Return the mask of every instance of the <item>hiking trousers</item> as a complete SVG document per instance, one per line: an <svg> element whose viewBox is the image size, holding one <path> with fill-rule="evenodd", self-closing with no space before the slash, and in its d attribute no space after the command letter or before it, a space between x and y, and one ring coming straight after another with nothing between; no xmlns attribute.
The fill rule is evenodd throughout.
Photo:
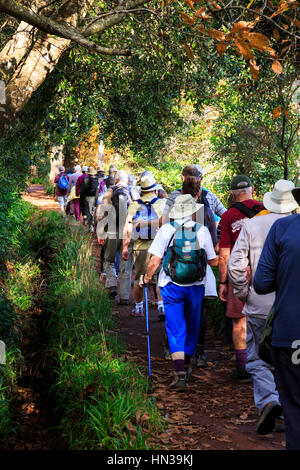
<svg viewBox="0 0 300 470"><path fill-rule="evenodd" d="M165 325L171 354L177 352L183 352L191 356L195 354L199 332L201 309L204 293L204 285L180 286L170 282L165 286L160 288L165 310Z"/></svg>
<svg viewBox="0 0 300 470"><path fill-rule="evenodd" d="M132 245L129 245L129 259L126 261L123 260L122 255L122 251L123 239L118 237L116 234L108 234L108 238L106 238L104 248L104 269L106 273L106 279L105 288L117 287L117 279L115 266L117 251L119 254L119 262L120 284L120 299L125 300L129 300L131 287L131 279L133 264L133 260Z"/></svg>
<svg viewBox="0 0 300 470"><path fill-rule="evenodd" d="M259 345L259 341L263 331L266 319L262 317L247 316L247 360L246 369L253 379L254 393L254 403L260 414L268 403L274 401L279 403L279 398L275 383L273 372L273 367L260 359L258 353Z"/></svg>

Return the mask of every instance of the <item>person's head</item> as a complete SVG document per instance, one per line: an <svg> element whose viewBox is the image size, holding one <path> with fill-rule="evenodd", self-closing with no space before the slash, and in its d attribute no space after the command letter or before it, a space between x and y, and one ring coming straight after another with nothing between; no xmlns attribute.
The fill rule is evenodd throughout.
<svg viewBox="0 0 300 470"><path fill-rule="evenodd" d="M191 176L187 176L183 182L182 187L182 194L189 194L195 199L199 197L201 193L201 181L199 177Z"/></svg>
<svg viewBox="0 0 300 470"><path fill-rule="evenodd" d="M159 189L157 191L157 197L160 199L164 199L168 197L168 194L167 193L161 185L159 185Z"/></svg>
<svg viewBox="0 0 300 470"><path fill-rule="evenodd" d="M196 165L188 165L184 167L182 171L182 181L184 182L187 177L194 177L199 179L201 183L202 175L199 171Z"/></svg>
<svg viewBox="0 0 300 470"><path fill-rule="evenodd" d="M115 183L114 177L110 176L108 176L105 181L105 186L106 184L107 189L114 185Z"/></svg>
<svg viewBox="0 0 300 470"><path fill-rule="evenodd" d="M65 167L62 165L60 165L58 169L59 169L59 172L65 172Z"/></svg>
<svg viewBox="0 0 300 470"><path fill-rule="evenodd" d="M129 184L128 183L128 175L125 171L121 170L117 171L116 172L114 178L116 184L121 183L125 185Z"/></svg>
<svg viewBox="0 0 300 470"><path fill-rule="evenodd" d="M237 175L232 179L231 184L231 192L234 202L240 202L240 201L252 199L253 191L253 189L251 181L249 177L245 175Z"/></svg>
<svg viewBox="0 0 300 470"><path fill-rule="evenodd" d="M74 169L76 173L80 173L81 171L81 166L80 165L76 165Z"/></svg>
<svg viewBox="0 0 300 470"><path fill-rule="evenodd" d="M276 182L272 191L265 194L263 200L264 207L271 212L276 213L288 213L296 210L298 205L296 201L293 196L292 191L296 188L293 182L286 180L280 180Z"/></svg>
<svg viewBox="0 0 300 470"><path fill-rule="evenodd" d="M298 188L294 188L292 191L293 196L299 206L300 206L300 187L296 187Z"/></svg>
<svg viewBox="0 0 300 470"><path fill-rule="evenodd" d="M89 167L87 166L83 166L82 172L84 173L88 173Z"/></svg>
<svg viewBox="0 0 300 470"><path fill-rule="evenodd" d="M147 174L142 177L141 180L141 192L142 194L146 194L151 192L155 192L156 193L159 188L152 173L151 174Z"/></svg>
<svg viewBox="0 0 300 470"><path fill-rule="evenodd" d="M135 176L130 174L129 176L128 174L128 186L132 187L136 186L136 180Z"/></svg>
<svg viewBox="0 0 300 470"><path fill-rule="evenodd" d="M109 170L109 176L113 176L113 178L118 170L116 166L117 165L110 165Z"/></svg>
<svg viewBox="0 0 300 470"><path fill-rule="evenodd" d="M95 168L93 167L89 167L88 172L89 176L97 176L97 172Z"/></svg>

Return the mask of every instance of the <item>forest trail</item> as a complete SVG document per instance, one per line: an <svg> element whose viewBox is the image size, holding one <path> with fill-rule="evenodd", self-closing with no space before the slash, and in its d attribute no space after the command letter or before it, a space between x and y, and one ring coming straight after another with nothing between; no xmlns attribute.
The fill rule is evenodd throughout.
<svg viewBox="0 0 300 470"><path fill-rule="evenodd" d="M207 341L208 368L204 369L197 368L193 363L193 373L186 393L178 393L169 391L167 387L170 382L172 371L172 364L163 358L163 347L164 323L158 320L154 304L154 297L151 291L149 298L149 311L152 374L154 384L152 396L156 398L158 407L168 423L167 433L152 437L159 449L198 450L283 450L285 446L285 434L275 432L266 436L258 436L256 432L256 425L258 417L256 409L253 403L253 388L251 384L238 384L231 381L230 375L235 363L231 361L232 353L222 338L215 337L209 329ZM121 336L126 346L126 358L140 366L146 375L148 372L148 366L146 324L145 318L135 318L130 315L133 305L127 306L121 306L116 303L112 313L116 323L115 327L111 334L117 333ZM43 210L59 209L58 205L51 197L46 196L42 186L33 184L23 198ZM96 256L96 243L93 251ZM130 298L133 299L133 291Z"/></svg>

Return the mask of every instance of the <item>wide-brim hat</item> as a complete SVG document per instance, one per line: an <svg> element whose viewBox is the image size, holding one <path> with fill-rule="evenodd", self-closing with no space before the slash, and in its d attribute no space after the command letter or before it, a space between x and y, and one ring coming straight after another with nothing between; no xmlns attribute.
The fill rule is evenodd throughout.
<svg viewBox="0 0 300 470"><path fill-rule="evenodd" d="M181 195L176 198L173 206L171 210L170 209L169 218L172 219L182 219L190 216L197 212L202 206L202 204L197 204L193 198L190 194L184 194L186 195Z"/></svg>
<svg viewBox="0 0 300 470"><path fill-rule="evenodd" d="M265 208L271 212L276 213L287 213L292 211L296 209L298 205L296 201L293 196L292 191L295 187L294 183L290 181L286 180L280 180L276 182L272 191L265 194L263 198L263 203Z"/></svg>
<svg viewBox="0 0 300 470"><path fill-rule="evenodd" d="M91 167L89 167L88 174L91 176L96 176L97 174L97 172L95 168Z"/></svg>
<svg viewBox="0 0 300 470"><path fill-rule="evenodd" d="M298 188L294 188L292 191L293 196L296 201L298 204L299 206L300 204L300 187L296 187Z"/></svg>
<svg viewBox="0 0 300 470"><path fill-rule="evenodd" d="M141 179L141 191L144 192L150 192L154 191L158 189L158 186L153 175L151 174L145 174Z"/></svg>

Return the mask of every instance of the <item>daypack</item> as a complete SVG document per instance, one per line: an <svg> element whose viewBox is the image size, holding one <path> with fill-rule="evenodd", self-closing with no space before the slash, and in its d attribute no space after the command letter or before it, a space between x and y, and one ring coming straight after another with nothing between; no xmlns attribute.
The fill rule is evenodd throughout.
<svg viewBox="0 0 300 470"><path fill-rule="evenodd" d="M58 187L63 190L66 190L68 188L69 182L68 178L66 174L64 174L60 176L58 183Z"/></svg>
<svg viewBox="0 0 300 470"><path fill-rule="evenodd" d="M151 201L147 202L137 198L136 202L140 204L140 209L136 213L133 220L135 221L139 219L149 222L153 221L158 219L158 216L153 206L153 204L159 199L155 196ZM136 227L134 233L134 239L138 239L149 240L153 239L155 235L151 229L151 224L148 224L148 226L142 227Z"/></svg>
<svg viewBox="0 0 300 470"><path fill-rule="evenodd" d="M262 209L261 205L256 205L251 208L248 207L244 204L240 202L233 203L231 207L233 207L237 209L244 215L248 218L252 218L258 214Z"/></svg>
<svg viewBox="0 0 300 470"><path fill-rule="evenodd" d="M193 227L186 227L175 222L170 222L176 230L170 240L163 261L163 268L166 274L171 278L173 282L184 285L193 283L198 281L202 281L206 275L207 261L206 251L202 248L199 247L197 236L197 233L202 226L201 224L195 223Z"/></svg>
<svg viewBox="0 0 300 470"><path fill-rule="evenodd" d="M89 177L84 179L83 182L82 187L83 185L82 191L85 196L90 196L88 197L96 196L96 193L98 189L99 184L97 176L89 176Z"/></svg>
<svg viewBox="0 0 300 470"><path fill-rule="evenodd" d="M120 215L120 196L122 199L122 209L127 211L128 205L132 202L130 196L128 189L120 185L115 185L111 187L112 191L112 205L114 206L116 213L116 222L117 226L119 225ZM124 214L124 219L126 218L126 214Z"/></svg>

